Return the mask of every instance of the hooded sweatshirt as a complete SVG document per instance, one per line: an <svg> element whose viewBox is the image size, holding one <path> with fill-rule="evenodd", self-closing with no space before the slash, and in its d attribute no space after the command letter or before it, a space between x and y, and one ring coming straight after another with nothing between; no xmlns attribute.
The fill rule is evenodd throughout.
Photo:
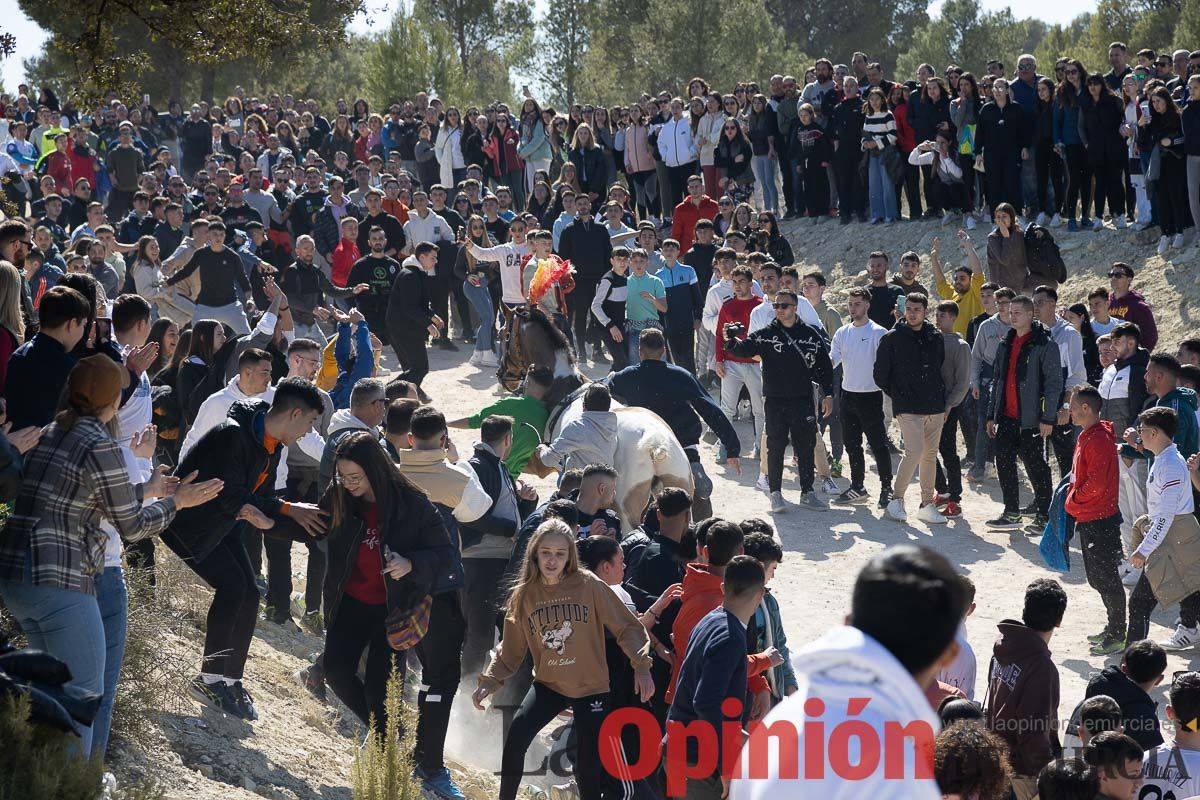
<svg viewBox="0 0 1200 800"><path fill-rule="evenodd" d="M709 564L692 563L687 565L683 581L683 590L680 598L681 604L672 629L673 649L676 655L670 681L664 700L671 702L678 682L691 632L708 613L722 604L724 597L722 576L713 573ZM761 674L761 664L754 662L753 674L746 680L750 694L770 689L767 681Z"/></svg>
<svg viewBox="0 0 1200 800"><path fill-rule="evenodd" d="M605 628L611 632L635 669L649 670L651 666L649 638L642 624L606 584L589 571L581 570L556 584L548 585L538 580L527 585L515 613L506 615L500 650L479 678L481 684L494 691L520 668L527 653L532 657L534 680L569 698L580 698L609 692L610 686L606 657Z"/></svg>
<svg viewBox="0 0 1200 800"><path fill-rule="evenodd" d="M1158 332L1152 311L1142 294L1132 290L1120 298L1111 295L1109 302L1109 314L1121 322L1132 322L1138 325L1141 334L1140 339L1141 346L1145 347L1147 351L1153 352L1158 339Z"/></svg>
<svg viewBox="0 0 1200 800"><path fill-rule="evenodd" d="M1083 523L1107 519L1118 512L1118 469L1116 444L1112 423L1105 421L1100 422L1080 432L1074 452L1071 471L1073 478L1065 503L1065 509L1077 522Z"/></svg>
<svg viewBox="0 0 1200 800"><path fill-rule="evenodd" d="M590 464L614 464L617 439L617 414L612 411L584 410L579 418L565 424L559 434L540 455L541 462L547 466L568 468L575 467L583 468Z"/></svg>
<svg viewBox="0 0 1200 800"><path fill-rule="evenodd" d="M772 800L783 797L811 797L823 800L938 800L941 796L932 774L932 740L939 730L939 721L923 690L897 659L880 643L856 628L841 626L828 631L824 636L795 653L792 661L799 690L782 701L765 718L764 725L785 724L797 732L801 779L781 774L781 758L768 757L765 775L747 764L749 747L743 749L743 777L732 781L732 800ZM828 746L830 734L847 721L874 729L882 750L886 741L900 739L884 727L910 726L915 735L903 738L903 772L900 778L886 774L882 754L873 773L854 781L840 777L831 765ZM817 731L817 723L823 724L822 741L815 751L824 754L823 762L809 763L806 735ZM805 709L810 699L822 701L824 707L821 716L810 718ZM848 763L860 763L855 743ZM767 753L774 757L779 739L775 737ZM918 779L917 763L925 763L922 772L930 777ZM848 706L864 706L859 713L849 714ZM929 734L918 733L924 727Z"/></svg>
<svg viewBox="0 0 1200 800"><path fill-rule="evenodd" d="M1038 632L1016 620L1005 620L998 624L999 636L995 643L989 671L985 723L1008 744L1015 774L1022 776L1036 776L1061 750L1056 728L1058 717L1059 693L1059 675L1046 642Z"/></svg>

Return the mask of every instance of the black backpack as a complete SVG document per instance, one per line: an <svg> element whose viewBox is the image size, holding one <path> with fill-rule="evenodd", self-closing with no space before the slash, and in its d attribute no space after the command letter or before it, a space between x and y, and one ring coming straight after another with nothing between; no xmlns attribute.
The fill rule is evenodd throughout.
<svg viewBox="0 0 1200 800"><path fill-rule="evenodd" d="M1048 229L1035 223L1030 223L1024 233L1027 262L1031 274L1060 284L1066 281L1067 275L1065 266L1059 247Z"/></svg>

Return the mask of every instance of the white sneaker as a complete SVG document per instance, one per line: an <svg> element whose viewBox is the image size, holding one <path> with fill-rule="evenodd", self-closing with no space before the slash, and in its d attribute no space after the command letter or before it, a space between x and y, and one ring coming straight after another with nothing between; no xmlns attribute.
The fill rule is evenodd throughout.
<svg viewBox="0 0 1200 800"><path fill-rule="evenodd" d="M468 364L475 366L481 366L481 360L483 351L476 350L472 352L472 353L468 360Z"/></svg>
<svg viewBox="0 0 1200 800"><path fill-rule="evenodd" d="M1176 627L1175 633L1168 639L1159 643L1162 648L1169 652L1174 652L1192 648L1200 641L1200 626L1189 628L1181 624Z"/></svg>
<svg viewBox="0 0 1200 800"><path fill-rule="evenodd" d="M966 215L965 220L965 225L968 230L975 230L976 226L976 218L972 215Z"/></svg>
<svg viewBox="0 0 1200 800"><path fill-rule="evenodd" d="M1114 218L1113 222L1115 229L1123 229L1127 228L1127 217L1123 214Z"/></svg>
<svg viewBox="0 0 1200 800"><path fill-rule="evenodd" d="M941 221L941 225L945 226L951 222L953 215L948 211L943 214Z"/></svg>
<svg viewBox="0 0 1200 800"><path fill-rule="evenodd" d="M756 482L755 488L760 491L769 495L770 493L768 477L764 474L760 474Z"/></svg>
<svg viewBox="0 0 1200 800"><path fill-rule="evenodd" d="M1093 220L1092 230L1098 232L1103 230L1104 228L1103 220L1098 216Z"/></svg>
<svg viewBox="0 0 1200 800"><path fill-rule="evenodd" d="M771 492L769 495L772 513L782 514L787 512L788 508L786 501L783 498L781 492Z"/></svg>
<svg viewBox="0 0 1200 800"><path fill-rule="evenodd" d="M483 366L489 366L494 367L499 365L498 357L491 351L479 351L481 354L479 360L479 364Z"/></svg>
<svg viewBox="0 0 1200 800"><path fill-rule="evenodd" d="M931 524L946 524L946 517L939 512L933 502L922 506L918 509L917 520Z"/></svg>
<svg viewBox="0 0 1200 800"><path fill-rule="evenodd" d="M1142 575L1142 570L1133 568L1127 565L1122 565L1120 573L1121 580L1124 586L1129 587L1135 587Z"/></svg>
<svg viewBox="0 0 1200 800"><path fill-rule="evenodd" d="M1040 212L1036 218L1036 224L1045 227L1047 219L1045 212Z"/></svg>
<svg viewBox="0 0 1200 800"><path fill-rule="evenodd" d="M1183 234L1176 234L1173 239L1171 243L1171 248L1178 250L1184 248L1184 238Z"/></svg>
<svg viewBox="0 0 1200 800"><path fill-rule="evenodd" d="M1063 221L1060 214L1055 213L1049 222L1052 227L1059 227L1063 225Z"/></svg>
<svg viewBox="0 0 1200 800"><path fill-rule="evenodd" d="M822 492L827 495L835 495L840 494L841 489L832 477L827 477L822 480L821 487Z"/></svg>
<svg viewBox="0 0 1200 800"><path fill-rule="evenodd" d="M904 508L903 500L899 498L894 498L887 504L886 513L888 517L894 520L902 522L907 521L907 515Z"/></svg>
<svg viewBox="0 0 1200 800"><path fill-rule="evenodd" d="M1171 242L1171 238L1165 235L1160 237L1156 250L1156 251L1159 256L1164 256L1168 252Z"/></svg>

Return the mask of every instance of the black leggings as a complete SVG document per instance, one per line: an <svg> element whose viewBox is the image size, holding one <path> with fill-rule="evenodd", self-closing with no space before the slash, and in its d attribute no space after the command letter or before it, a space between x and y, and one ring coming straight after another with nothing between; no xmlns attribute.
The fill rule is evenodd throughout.
<svg viewBox="0 0 1200 800"><path fill-rule="evenodd" d="M1016 460L1019 455L1033 487L1036 507L1041 514L1047 513L1051 499L1051 474L1044 455L1044 442L1038 428L1022 429L1015 419L1004 418L999 421L995 437L997 470L1006 513L1015 514L1020 512L1018 477Z"/></svg>
<svg viewBox="0 0 1200 800"><path fill-rule="evenodd" d="M1106 200L1108 205L1110 215L1114 217L1125 213L1125 192L1123 172L1123 164L1121 160L1116 160L1093 166L1093 173L1095 178L1094 197L1095 214L1097 218L1102 218Z"/></svg>
<svg viewBox="0 0 1200 800"><path fill-rule="evenodd" d="M1148 635L1150 615L1157 606L1158 602L1144 573L1140 578L1129 598L1128 610L1129 616L1126 642L1133 642L1145 639ZM1200 620L1200 592L1196 592L1184 598L1180 603L1179 621L1186 627L1195 628Z"/></svg>
<svg viewBox="0 0 1200 800"><path fill-rule="evenodd" d="M882 392L850 392L843 389L841 396L841 412L843 439L850 466L852 487L862 489L865 477L865 461L862 443L864 432L876 463L882 488L891 489L893 474L884 421Z"/></svg>
<svg viewBox="0 0 1200 800"><path fill-rule="evenodd" d="M375 732L383 736L389 727L396 729L399 719L389 726L385 711L387 684L392 669L397 668L403 676L404 660L396 658L396 652L388 645L385 624L388 609L385 604L374 605L363 603L348 595L344 595L327 630L323 661L326 682L344 704L365 724L373 718ZM364 649L367 653L364 678L360 680L356 674Z"/></svg>
<svg viewBox="0 0 1200 800"><path fill-rule="evenodd" d="M1120 527L1121 517L1117 514L1105 519L1078 523L1077 528L1080 538L1080 545L1088 584L1100 594L1107 614L1106 631L1118 637L1126 627L1126 596L1119 574L1119 568L1123 558Z"/></svg>
<svg viewBox="0 0 1200 800"><path fill-rule="evenodd" d="M813 489L814 470L814 452L817 428L814 410L810 401L791 398L768 397L764 399L765 425L768 453L768 479L770 492L781 492L784 455L790 440L798 465L798 477L803 493Z"/></svg>
<svg viewBox="0 0 1200 800"><path fill-rule="evenodd" d="M562 711L569 707L573 712L573 729L578 745L574 768L576 781L582 800L600 800L604 783L599 751L599 731L609 711L609 693L604 693L578 698L567 697L535 681L514 716L504 741L501 771L500 800L515 800L523 776L525 754L537 734Z"/></svg>
<svg viewBox="0 0 1200 800"><path fill-rule="evenodd" d="M1075 219L1076 205L1079 204L1081 212L1080 219L1087 219L1090 215L1092 194L1091 189L1091 170L1089 166L1085 149L1082 144L1068 144L1064 146L1067 168L1067 187L1062 213L1069 219Z"/></svg>
<svg viewBox="0 0 1200 800"><path fill-rule="evenodd" d="M241 680L257 619L259 596L254 573L242 539L242 524L238 524L221 540L205 558L197 560L191 557L188 549L170 528L162 534L163 543L215 591L207 616L201 672Z"/></svg>
<svg viewBox="0 0 1200 800"><path fill-rule="evenodd" d="M1064 169L1062 159L1054 149L1052 140L1047 139L1038 142L1035 152L1035 169L1037 185L1037 194L1038 210L1049 215L1061 212L1064 202ZM1054 204L1052 208L1048 198L1047 181L1053 190Z"/></svg>
<svg viewBox="0 0 1200 800"><path fill-rule="evenodd" d="M1161 159L1161 169L1157 185L1157 206L1162 235L1171 236L1182 234L1190 222L1190 209L1187 191L1185 160L1164 153Z"/></svg>

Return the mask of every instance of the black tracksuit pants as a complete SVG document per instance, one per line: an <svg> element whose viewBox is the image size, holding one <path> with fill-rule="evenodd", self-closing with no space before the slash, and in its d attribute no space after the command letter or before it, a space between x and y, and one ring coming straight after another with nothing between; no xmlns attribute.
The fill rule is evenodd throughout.
<svg viewBox="0 0 1200 800"><path fill-rule="evenodd" d="M1120 635L1126 628L1126 595L1118 572L1124 556L1120 530L1121 518L1119 513L1104 519L1078 523L1076 529L1079 534L1081 550L1088 584L1100 594L1107 614L1106 630L1114 635Z"/></svg>
<svg viewBox="0 0 1200 800"><path fill-rule="evenodd" d="M852 487L862 490L865 477L865 461L862 441L865 434L878 470L882 487L891 489L893 474L884 421L882 392L850 392L843 389L841 393L841 414L843 439L850 466Z"/></svg>
<svg viewBox="0 0 1200 800"><path fill-rule="evenodd" d="M814 464L813 455L816 439L816 420L812 404L806 398L764 397L764 407L768 454L768 483L771 492L781 492L784 456L787 445L791 444L798 463L798 475L802 491L807 492L813 490Z"/></svg>

